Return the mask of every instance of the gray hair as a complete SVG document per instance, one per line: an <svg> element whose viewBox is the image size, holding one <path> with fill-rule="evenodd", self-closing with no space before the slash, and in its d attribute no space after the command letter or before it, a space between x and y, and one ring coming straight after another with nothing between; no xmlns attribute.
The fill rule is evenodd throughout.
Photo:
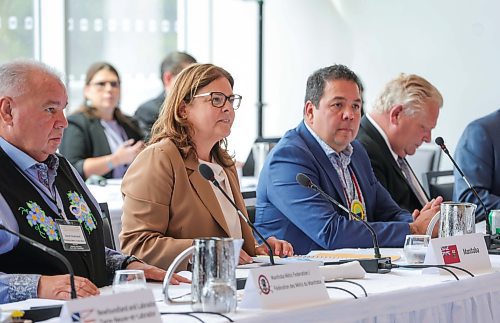
<svg viewBox="0 0 500 323"><path fill-rule="evenodd" d="M362 97L363 87L361 81L355 73L347 67L339 64L336 64L331 66L322 68L316 71L311 75L309 77L307 81L305 98L304 103L307 103L307 101L311 101L314 106L318 108L320 99L323 95L325 85L327 81L344 80L351 81L357 84L360 94Z"/></svg>
<svg viewBox="0 0 500 323"><path fill-rule="evenodd" d="M16 60L0 65L0 96L19 96L24 94L28 89L29 81L31 76L31 72L37 71L55 78L61 80L61 74L51 67L41 62L32 60Z"/></svg>
<svg viewBox="0 0 500 323"><path fill-rule="evenodd" d="M406 115L411 116L425 108L425 102L432 101L438 104L441 108L443 104L443 98L440 92L432 84L422 77L412 74L407 75L403 73L388 83L387 83L375 102L372 111L380 114L389 112L393 106L400 104L403 106L403 110Z"/></svg>

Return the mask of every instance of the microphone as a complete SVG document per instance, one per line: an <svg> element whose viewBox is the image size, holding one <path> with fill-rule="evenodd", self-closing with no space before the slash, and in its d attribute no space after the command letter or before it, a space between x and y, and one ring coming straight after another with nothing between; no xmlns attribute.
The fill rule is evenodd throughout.
<svg viewBox="0 0 500 323"><path fill-rule="evenodd" d="M446 146L442 137L436 137L435 142L443 151L449 158L452 162L454 166L460 174L462 178L466 184L480 203L483 208L484 212L485 219L486 225L486 232L488 235L492 235L490 223L488 217L488 211L485 206L482 200L475 189L470 183L461 169L457 164L454 159L449 152Z"/></svg>
<svg viewBox="0 0 500 323"><path fill-rule="evenodd" d="M272 249L270 245L266 240L250 221L243 214L232 200L222 188L219 183L215 178L213 171L208 165L204 164L199 164L199 170L201 174L205 179L209 181L221 191L224 196L231 204L235 209L240 217L250 226L252 230L263 242L269 250L270 264L275 266L274 258L274 254Z"/></svg>
<svg viewBox="0 0 500 323"><path fill-rule="evenodd" d="M74 279L74 272L72 266L65 256L57 251L38 242L20 233L17 233L5 227L4 225L0 224L0 230L3 230L17 237L31 245L59 259L66 266L70 276L70 280L71 296L72 299L76 299L77 297Z"/></svg>
<svg viewBox="0 0 500 323"><path fill-rule="evenodd" d="M316 191L326 199L334 204L340 208L352 217L358 220L365 225L365 226L370 232L372 236L374 252L375 253L374 258L380 259L381 257L378 239L376 233L372 227L365 221L359 218L358 215L351 211L322 190L318 186L314 184L308 176L302 173L298 173L296 176L296 179L299 184L305 187L312 189Z"/></svg>

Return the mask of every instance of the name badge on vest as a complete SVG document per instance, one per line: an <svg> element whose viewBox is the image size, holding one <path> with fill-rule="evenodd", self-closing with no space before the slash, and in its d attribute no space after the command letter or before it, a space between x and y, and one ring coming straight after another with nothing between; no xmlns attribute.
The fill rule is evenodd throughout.
<svg viewBox="0 0 500 323"><path fill-rule="evenodd" d="M65 251L75 251L79 252L90 251L90 247L87 241L84 233L80 224L77 220L68 220L67 222L61 219L56 219L56 223L60 234L63 247Z"/></svg>

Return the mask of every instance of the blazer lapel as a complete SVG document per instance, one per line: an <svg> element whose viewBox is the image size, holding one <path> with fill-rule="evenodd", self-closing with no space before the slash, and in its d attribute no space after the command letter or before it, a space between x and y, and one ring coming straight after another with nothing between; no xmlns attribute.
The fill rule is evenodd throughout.
<svg viewBox="0 0 500 323"><path fill-rule="evenodd" d="M393 158L393 154L382 136L365 115L361 122L361 127L363 127L373 140L377 143L378 147L381 147L383 151L382 155L391 165L394 170L402 180L406 182L406 179L395 159Z"/></svg>
<svg viewBox="0 0 500 323"><path fill-rule="evenodd" d="M303 120L298 128L298 132L301 137L309 148L313 155L318 161L322 168L324 173L326 173L331 182L335 188L337 194L343 202L343 205L347 205L347 203L338 174L328 157L317 141L308 130L305 125ZM321 189L326 190L326 187Z"/></svg>
<svg viewBox="0 0 500 323"><path fill-rule="evenodd" d="M195 157L194 153L191 151L185 161L186 168L191 171L188 171L189 175L189 179L192 187L196 192L202 202L210 213L214 219L221 227L228 236L230 236L229 230L222 211L219 203L209 182L205 179L201 175L198 170L198 166L199 164Z"/></svg>

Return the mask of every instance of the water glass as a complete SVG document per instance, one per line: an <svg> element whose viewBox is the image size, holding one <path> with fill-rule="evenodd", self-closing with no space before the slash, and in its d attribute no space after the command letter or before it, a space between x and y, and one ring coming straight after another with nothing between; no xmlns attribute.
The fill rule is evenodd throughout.
<svg viewBox="0 0 500 323"><path fill-rule="evenodd" d="M431 238L429 235L407 235L406 237L403 251L406 258L407 264L420 264L424 262L427 251L428 246Z"/></svg>
<svg viewBox="0 0 500 323"><path fill-rule="evenodd" d="M235 311L237 303L236 292L236 288L230 283L232 282L222 279L213 278L209 279L203 288L201 298L203 312L208 312L227 313Z"/></svg>
<svg viewBox="0 0 500 323"><path fill-rule="evenodd" d="M114 277L113 284L113 293L118 293L141 289L146 289L146 281L145 276L143 270L117 270Z"/></svg>

